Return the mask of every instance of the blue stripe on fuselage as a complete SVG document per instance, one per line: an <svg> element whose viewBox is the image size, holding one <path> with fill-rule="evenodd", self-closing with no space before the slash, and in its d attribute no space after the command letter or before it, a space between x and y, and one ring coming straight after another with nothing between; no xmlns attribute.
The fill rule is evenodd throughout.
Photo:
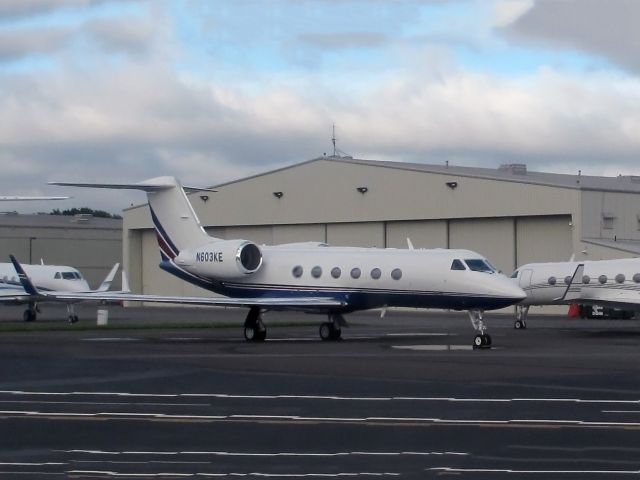
<svg viewBox="0 0 640 480"><path fill-rule="evenodd" d="M435 292L401 292L392 290L368 291L353 289L348 291L315 289L304 291L289 289L283 286L253 288L237 284L231 286L186 272L172 262L164 261L159 266L164 270L188 282L210 291L232 298L310 298L308 297L334 299L345 303L345 307L332 307L331 310L338 310L347 312L388 306L393 307L428 308L437 308L459 310L475 309L492 310L506 307L515 304L514 298L465 295L457 293ZM325 311L329 307L318 307L319 310Z"/></svg>

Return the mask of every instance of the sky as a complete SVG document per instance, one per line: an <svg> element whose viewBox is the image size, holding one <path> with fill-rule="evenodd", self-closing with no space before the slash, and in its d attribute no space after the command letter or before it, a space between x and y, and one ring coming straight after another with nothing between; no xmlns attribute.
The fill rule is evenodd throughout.
<svg viewBox="0 0 640 480"><path fill-rule="evenodd" d="M640 5L637 0L35 0L0 0L0 195L73 195L74 199L54 204L15 204L9 208L25 212L84 206L120 213L123 208L144 202L143 193L75 190L45 185L50 181L134 182L161 175L175 175L188 185L210 186L332 153L332 127L335 123L338 149L357 158L497 168L502 163L526 163L530 170L601 175L640 174L640 37L637 33Z"/></svg>

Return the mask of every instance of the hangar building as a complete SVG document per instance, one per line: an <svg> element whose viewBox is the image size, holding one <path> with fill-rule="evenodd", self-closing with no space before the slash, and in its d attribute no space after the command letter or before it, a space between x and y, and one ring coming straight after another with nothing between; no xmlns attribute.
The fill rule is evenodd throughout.
<svg viewBox="0 0 640 480"><path fill-rule="evenodd" d="M200 192L189 195L195 211L210 234L223 238L244 238L263 245L305 241L320 241L333 245L407 248L407 237L418 248L467 248L483 254L508 275L518 266L529 262L569 260L573 254L577 260L607 259L634 256L640 254L640 177L602 177L533 172L521 164L504 165L496 169L360 160L349 157L323 157L216 186L217 193ZM133 291L150 294L205 295L204 291L177 279L158 268L160 257L148 208L143 204L124 211L123 255Z"/></svg>
<svg viewBox="0 0 640 480"><path fill-rule="evenodd" d="M69 216L38 214L29 215L10 213L0 214L0 250L5 256L0 262L9 262L9 254L14 254L22 263L39 263L43 260L46 264L65 265L75 267L83 274L92 288L96 288L116 262L122 262L122 219L99 218L88 215ZM119 280L113 284L116 289L119 284Z"/></svg>

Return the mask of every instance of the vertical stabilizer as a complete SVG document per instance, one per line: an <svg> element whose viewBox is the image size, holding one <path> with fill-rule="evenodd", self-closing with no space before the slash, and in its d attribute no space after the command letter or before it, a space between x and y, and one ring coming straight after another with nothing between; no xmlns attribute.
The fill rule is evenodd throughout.
<svg viewBox="0 0 640 480"><path fill-rule="evenodd" d="M156 233L163 260L175 258L181 250L199 246L216 239L207 235L189 201L182 185L176 178L167 176L150 179L142 182L131 184L97 184L85 183L51 182L50 184L66 186L114 189L132 189L146 191L149 203L150 212ZM188 190L199 190L189 187Z"/></svg>

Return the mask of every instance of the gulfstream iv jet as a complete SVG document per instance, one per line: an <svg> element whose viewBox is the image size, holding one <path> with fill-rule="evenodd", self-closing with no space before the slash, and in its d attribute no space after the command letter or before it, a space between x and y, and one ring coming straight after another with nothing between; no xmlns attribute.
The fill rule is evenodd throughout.
<svg viewBox="0 0 640 480"><path fill-rule="evenodd" d="M219 298L181 297L126 294L101 294L100 298L117 300L237 306L250 308L244 326L246 340L263 341L266 337L266 329L262 321L263 311L288 309L328 315L328 320L319 327L320 337L324 340L340 339L342 325L346 325L343 315L357 310L393 307L441 308L469 311L472 324L478 333L474 339L474 347L484 347L492 343L482 320L482 312L515 304L526 297L522 289L497 272L483 256L468 250L333 247L322 243L298 243L273 246L260 246L247 239L223 239L210 236L205 232L184 191L204 190L182 186L174 177L161 177L133 184L52 183L57 185L117 189L136 189L146 192L160 250L160 268L186 281L225 296Z"/></svg>

